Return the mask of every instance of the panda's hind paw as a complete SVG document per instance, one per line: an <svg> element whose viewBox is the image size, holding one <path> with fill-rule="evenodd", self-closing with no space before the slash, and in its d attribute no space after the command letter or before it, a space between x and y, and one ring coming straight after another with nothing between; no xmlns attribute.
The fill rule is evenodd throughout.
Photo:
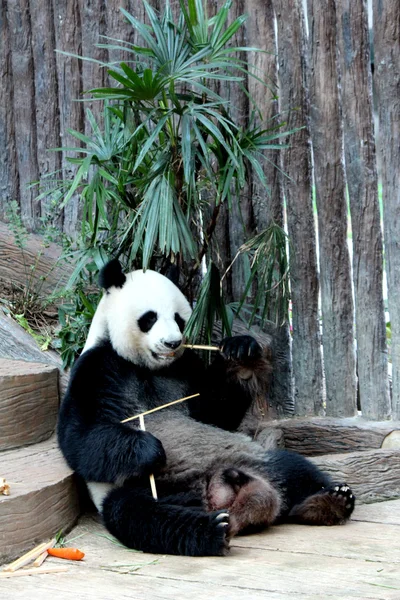
<svg viewBox="0 0 400 600"><path fill-rule="evenodd" d="M354 509L355 501L354 495L350 487L344 483L331 485L308 497L301 503L293 507L289 514L289 521L306 524L315 525L338 525L343 523L348 520Z"/></svg>
<svg viewBox="0 0 400 600"><path fill-rule="evenodd" d="M326 489L326 492L330 494L335 498L336 502L340 504L342 508L343 512L343 518L345 519L349 518L354 509L355 501L355 497L350 487L345 483L340 484L336 484Z"/></svg>

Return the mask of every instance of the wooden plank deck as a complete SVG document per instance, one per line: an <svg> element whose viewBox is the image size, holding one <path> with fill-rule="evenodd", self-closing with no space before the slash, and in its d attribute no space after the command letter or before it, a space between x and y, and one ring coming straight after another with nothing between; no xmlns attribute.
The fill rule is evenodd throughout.
<svg viewBox="0 0 400 600"><path fill-rule="evenodd" d="M261 534L234 539L230 556L223 558L194 558L144 554L132 551L115 544L95 517L85 516L69 535L69 539L82 536L71 543L87 553L83 562L77 563L48 558L45 565L68 565L69 571L65 573L29 576L0 580L1 596L11 600L44 600L56 596L58 600L171 600L189 598L193 600L267 600L322 600L348 600L356 598L364 600L400 600L400 499L377 504L357 506L351 523L341 527L312 527L293 525L276 526Z"/></svg>

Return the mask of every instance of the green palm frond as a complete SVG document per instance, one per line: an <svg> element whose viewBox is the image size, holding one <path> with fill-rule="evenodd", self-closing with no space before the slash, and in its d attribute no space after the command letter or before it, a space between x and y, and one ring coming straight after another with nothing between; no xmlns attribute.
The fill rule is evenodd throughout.
<svg viewBox="0 0 400 600"><path fill-rule="evenodd" d="M290 296L289 279L289 268L287 246L289 242L287 235L280 226L272 222L267 228L244 244L239 249L238 254L248 254L250 258L250 275L240 303L238 309L238 314L245 304L252 287L256 282L256 289L248 322L250 327L256 319L261 326L266 320L271 321L280 326L288 317L288 309Z"/></svg>
<svg viewBox="0 0 400 600"><path fill-rule="evenodd" d="M224 300L219 272L214 263L210 263L200 289L197 301L192 314L186 325L185 334L189 341L193 343L197 340L201 340L208 343L211 343L213 325L218 318L221 322L222 328L222 336L227 335L231 335L231 331L232 322Z"/></svg>

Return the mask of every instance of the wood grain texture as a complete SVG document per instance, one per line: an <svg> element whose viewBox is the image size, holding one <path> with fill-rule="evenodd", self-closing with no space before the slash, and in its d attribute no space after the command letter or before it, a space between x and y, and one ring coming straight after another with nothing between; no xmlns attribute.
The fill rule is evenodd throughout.
<svg viewBox="0 0 400 600"><path fill-rule="evenodd" d="M291 279L297 283L292 286L293 326L293 341L292 348L295 407L296 414L301 415L323 414L323 390L321 344L319 326L318 296L319 290L316 255L315 227L312 203L312 169L309 122L309 98L305 79L306 69L306 50L305 29L301 0L274 0L274 5L278 30L278 49L280 90L280 109L284 114L288 129L303 128L290 137L290 147L283 151L283 170L289 176L283 180L285 198L287 205L287 219L289 236L291 240L290 257Z"/></svg>
<svg viewBox="0 0 400 600"><path fill-rule="evenodd" d="M247 37L247 46L258 48L263 52L253 52L249 54L248 62L252 72L265 81L266 87L262 85L253 77L248 77L248 89L256 105L262 109L263 122L259 124L267 128L274 127L278 119L279 108L278 95L278 64L276 50L277 44L273 5L272 0L247 0L245 8L248 19L246 23ZM280 322L271 309L266 316L267 321L262 328L271 337L274 365L269 396L272 405L276 407L279 415L293 414L294 406L289 324ZM268 187L268 193L253 172L251 182L251 197L255 231L260 232L273 222L284 228L284 211L282 179L276 165L281 165L281 150L268 150L263 152L267 160L262 160L263 170ZM255 111L255 107L250 103L249 112Z"/></svg>
<svg viewBox="0 0 400 600"><path fill-rule="evenodd" d="M58 369L52 366L37 363L0 359L0 451L40 442L49 438L55 431L59 403L58 390Z"/></svg>
<svg viewBox="0 0 400 600"><path fill-rule="evenodd" d="M18 197L18 170L15 141L14 111L9 109L13 102L14 92L13 87L12 64L10 31L7 13L7 0L1 0L0 5L0 54L1 58L0 65L0 175L0 218L4 219L8 203L12 200Z"/></svg>
<svg viewBox="0 0 400 600"><path fill-rule="evenodd" d="M400 149L398 141L400 137L400 4L397 0L373 0L374 39L374 82L377 95L376 102L379 119L379 154L383 193L385 244L385 255L388 291L388 302L391 326L392 392L392 417L400 420L400 244L399 240L400 224Z"/></svg>
<svg viewBox="0 0 400 600"><path fill-rule="evenodd" d="M55 351L49 350L45 352L41 351L38 345L28 333L17 323L11 317L3 316L0 314L0 358L21 360L31 362L38 362L57 367L59 371L59 381L60 395L62 398L68 384L69 376L69 372L62 371L62 362L59 355Z"/></svg>
<svg viewBox="0 0 400 600"><path fill-rule="evenodd" d="M1 452L1 472L10 485L10 496L0 496L0 562L13 559L32 548L36 544L54 536L59 529L67 530L73 525L77 518L79 510L76 488L72 473L66 464L54 439L30 447Z"/></svg>
<svg viewBox="0 0 400 600"><path fill-rule="evenodd" d="M355 519L346 525L337 527L312 527L292 525L273 527L260 534L234 538L230 556L223 558L196 558L135 553L112 543L102 525L96 520L85 516L71 533L71 538L82 535L76 543L86 554L84 561L77 563L69 563L69 573L1 581L5 595L17 600L49 597L55 588L61 600L77 598L84 600L117 598L121 600L174 600L188 596L201 600L232 600L252 599L287 600L292 597L301 600L355 600L398 600L400 585L398 548L394 548L393 540L397 539L399 527L395 525L370 522L367 513L372 506L366 506L362 518L357 518L357 506L354 515ZM49 567L60 563L50 556L46 563ZM398 506L386 509L400 513Z"/></svg>
<svg viewBox="0 0 400 600"><path fill-rule="evenodd" d="M336 0L338 41L341 58L340 62L346 171L351 213L353 252L353 275L357 340L357 368L361 409L365 417L378 420L390 417L390 403L387 358L386 331L382 290L383 263L381 221L378 202L378 183L372 107L372 85L370 65L370 42L366 0Z"/></svg>
<svg viewBox="0 0 400 600"><path fill-rule="evenodd" d="M54 292L61 287L66 284L73 269L64 261L58 264L61 254L61 247L53 243L45 246L41 236L34 234L27 236L26 247L22 250L16 246L14 237L6 223L0 223L0 278L7 282L26 287L33 286L34 290L43 294Z"/></svg>
<svg viewBox="0 0 400 600"><path fill-rule="evenodd" d="M272 428L277 429L282 432L285 449L296 451L306 456L314 456L375 449L379 449L387 436L393 431L397 431L400 427L400 423L392 421L375 422L356 417L344 419L323 418L319 419L290 419L266 423L265 431L261 423L259 427L259 436L264 431L268 432Z"/></svg>
<svg viewBox="0 0 400 600"><path fill-rule="evenodd" d="M308 40L309 62L308 78L310 93L310 128L312 136L318 227L322 322L323 356L326 392L326 415L344 417L356 415L356 377L354 339L354 312L349 254L347 242L348 229L346 192L344 166L342 117L339 99L339 82L336 35L336 13L334 0L312 1L308 2L309 35Z"/></svg>
<svg viewBox="0 0 400 600"><path fill-rule="evenodd" d="M35 117L36 125L38 173L41 180L41 191L54 189L54 173L61 168L61 153L52 151L52 149L61 147L59 110L58 87L55 46L54 18L52 0L42 0L38 2L29 2L32 36L32 53L34 69L32 75L35 93ZM42 217L48 209L53 215L54 211L50 199L40 201L38 208ZM39 188L34 188L34 193L39 195ZM62 225L62 221L58 221L58 225Z"/></svg>
<svg viewBox="0 0 400 600"><path fill-rule="evenodd" d="M344 454L328 455L311 458L313 462L330 475L335 481L348 483L354 491L357 500L359 504L378 502L400 498L400 450L388 450L380 449Z"/></svg>
<svg viewBox="0 0 400 600"><path fill-rule="evenodd" d="M38 180L39 171L37 157L37 130L34 77L34 67L32 49L32 33L29 0L7 0L7 11L9 27L12 33L10 37L11 51L11 62L13 81L13 104L16 154L18 170L19 196L25 198L21 206L21 216L26 227L32 230L35 226L40 215L40 206L35 200L35 193L32 189L28 189L29 184Z"/></svg>
<svg viewBox="0 0 400 600"><path fill-rule="evenodd" d="M84 133L84 107L81 101L84 85L82 78L82 62L77 58L56 53L58 89L58 95L61 147L79 147L79 141L67 132L69 128ZM60 51L82 56L82 27L81 14L78 0L71 0L67 2L63 0L53 0L53 5L55 40L55 48ZM70 235L76 231L80 213L79 196L75 194L64 210L63 230ZM72 154L69 152L62 152L62 177L67 180L73 178L76 171L76 167L67 161L67 156Z"/></svg>

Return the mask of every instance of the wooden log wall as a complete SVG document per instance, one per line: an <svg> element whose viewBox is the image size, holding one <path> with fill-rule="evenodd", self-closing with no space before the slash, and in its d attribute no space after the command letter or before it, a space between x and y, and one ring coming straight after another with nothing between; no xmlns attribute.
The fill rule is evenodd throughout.
<svg viewBox="0 0 400 600"><path fill-rule="evenodd" d="M254 54L254 62L279 88L279 102L250 80L247 85L268 119L280 111L289 128L302 127L291 139L290 148L268 158L282 166L286 177L266 163L265 172L270 184L270 197L251 179L241 199L245 230L236 218L223 213L218 229L220 259L226 266L245 237L264 228L272 218L280 224L286 222L291 241L292 336L287 325L272 330L281 369L275 380L278 403L301 415L352 416L356 411L356 393L364 416L374 419L400 418L400 238L400 151L398 145L400 121L400 5L398 0L373 0L374 88L379 120L378 162L372 114L372 78L365 0L242 0L233 2L230 19L244 12L250 16L238 42L271 51L277 54ZM67 129L89 133L84 104L76 101L86 89L106 83L106 71L98 65L55 53L55 49L92 57L101 61L124 60L123 55L94 47L102 35L136 41L134 33L121 17L120 6L145 21L145 11L141 0L0 0L0 220L4 220L8 201L17 198L25 225L35 232L47 205L36 200L36 191L27 185L57 170L67 179L74 173L65 153L47 152L48 148L77 145ZM382 284L383 267L381 221L378 202L377 161L383 188L385 255L389 295L393 381L391 406L388 389L388 368ZM79 228L80 200L74 197L60 216L57 224L69 235ZM226 90L242 121L248 119L251 108L247 99L233 86ZM243 283L241 270L236 268L227 283L228 295L235 300ZM210 15L222 4L222 0L207 0ZM352 230L352 266L349 260L348 233ZM149 2L157 10L164 6L163 0ZM98 114L101 105L91 102L91 109ZM178 0L172 0L173 11L178 11ZM347 211L346 189L349 195L350 216ZM317 216L312 202L315 189Z"/></svg>

